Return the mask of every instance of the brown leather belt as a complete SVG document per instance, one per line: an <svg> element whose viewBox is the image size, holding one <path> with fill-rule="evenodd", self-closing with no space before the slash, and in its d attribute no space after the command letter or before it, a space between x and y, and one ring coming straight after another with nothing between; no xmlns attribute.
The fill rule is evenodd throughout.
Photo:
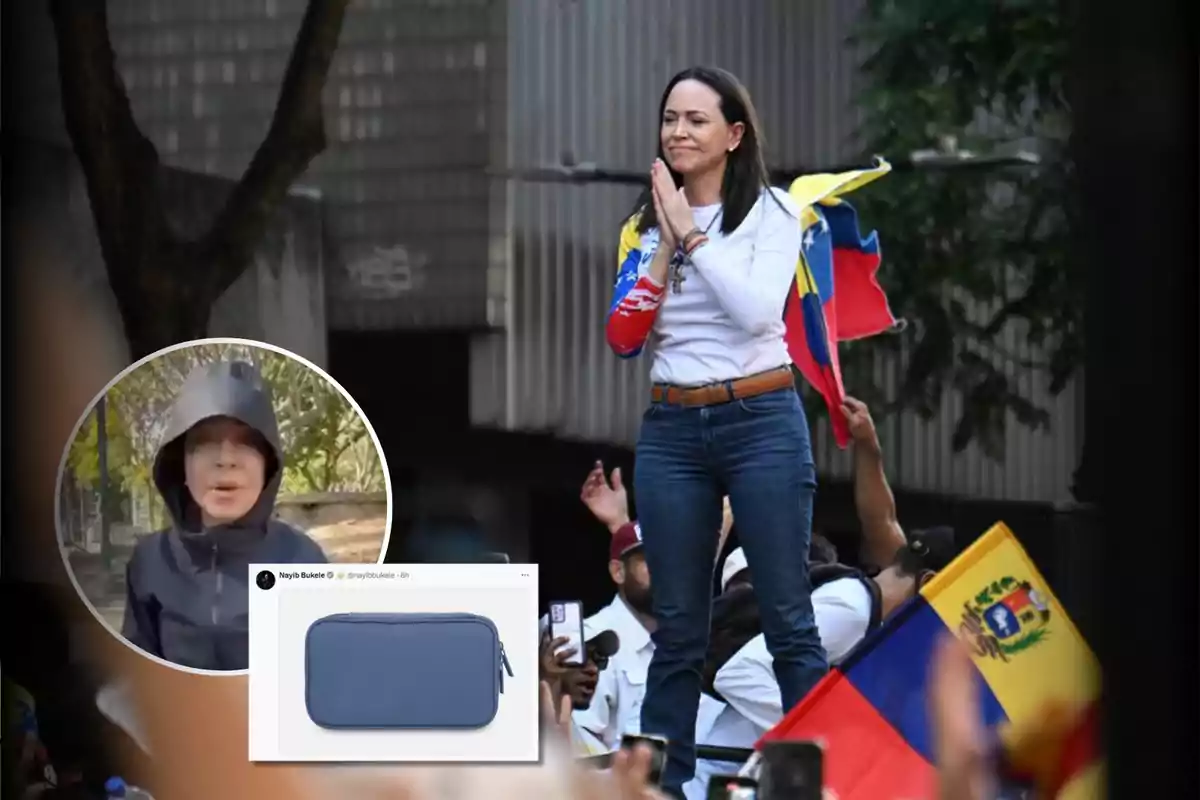
<svg viewBox="0 0 1200 800"><path fill-rule="evenodd" d="M739 379L696 387L686 387L664 384L656 384L652 386L652 403L665 403L692 407L716 405L763 394L787 388L795 388L794 377L790 366L787 366Z"/></svg>

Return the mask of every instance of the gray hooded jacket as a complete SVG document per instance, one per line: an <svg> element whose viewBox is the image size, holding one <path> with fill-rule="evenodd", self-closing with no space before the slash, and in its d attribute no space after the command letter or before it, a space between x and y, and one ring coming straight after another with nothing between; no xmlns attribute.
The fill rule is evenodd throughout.
<svg viewBox="0 0 1200 800"><path fill-rule="evenodd" d="M185 382L171 411L169 423L153 466L153 478L174 523L172 528L143 537L136 546L127 567L127 598L122 635L142 649L178 665L211 670L239 670L248 668L248 565L252 563L327 563L325 555L315 540L271 516L282 479L284 460L273 405L260 373L250 364L235 361L214 363L196 368ZM253 509L238 522L205 529L200 522L200 512L185 484L184 435L198 423L218 415L236 419L259 432L270 448L263 491Z"/></svg>

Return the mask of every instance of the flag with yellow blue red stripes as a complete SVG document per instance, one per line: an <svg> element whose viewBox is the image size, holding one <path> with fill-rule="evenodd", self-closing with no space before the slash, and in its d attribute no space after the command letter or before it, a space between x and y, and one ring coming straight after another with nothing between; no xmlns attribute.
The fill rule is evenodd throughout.
<svg viewBox="0 0 1200 800"><path fill-rule="evenodd" d="M801 206L802 246L797 260L796 276L784 308L785 338L793 362L808 382L822 395L828 405L835 439L842 448L850 442L849 430L839 408L845 396L838 355L838 343L872 336L894 328L897 324L876 275L882 259L877 233L861 234L856 209L842 197L887 174L891 168L885 161L879 159L873 167L845 172L802 176L793 182L788 193Z"/></svg>
<svg viewBox="0 0 1200 800"><path fill-rule="evenodd" d="M1061 752L1049 768L1058 784L1052 788L1058 797L1095 797L1103 770L1091 742L1100 686L1098 661L1010 529L998 523L921 589L919 595L892 615L877 632L865 640L762 740L784 739L819 740L825 748L825 783L843 800L936 796L936 773L927 708L929 671L936 645L943 636L955 635L970 649L979 675L979 702L985 722L1000 732L1040 724L1047 708L1067 709L1071 717L1083 721L1063 740Z"/></svg>

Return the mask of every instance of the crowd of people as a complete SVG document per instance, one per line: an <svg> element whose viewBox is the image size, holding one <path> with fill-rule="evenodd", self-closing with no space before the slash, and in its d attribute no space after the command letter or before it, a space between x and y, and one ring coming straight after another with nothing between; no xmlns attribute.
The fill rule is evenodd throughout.
<svg viewBox="0 0 1200 800"><path fill-rule="evenodd" d="M585 657L580 667L565 664L571 655L563 639L552 639L543 619L540 656L544 703L565 722L575 756L588 758L618 750L624 735L643 733L642 709L647 687L647 676L655 650L656 621L651 604L653 575L647 566L639 523L630 517L627 493L619 468L606 475L602 464L597 463L582 485L581 500L610 532L609 572L617 591L610 603L584 621ZM854 440L854 495L861 532L860 568L840 563L834 544L814 533L808 561L813 612L827 663L836 665L958 553L951 528L939 527L905 533L898 521L892 493L884 473L881 447L868 407L854 398L847 398L843 410ZM749 751L763 734L782 720L786 712L755 595L754 577L741 546L725 552L731 532L736 535L736 521L726 498L722 524L710 534L722 559L712 567L720 582L709 606L710 637L701 672L702 690L694 726L694 742L703 750L721 748ZM681 791L688 800L703 800L712 775L737 773L745 764L700 758ZM569 719L560 713L566 703L571 707Z"/></svg>

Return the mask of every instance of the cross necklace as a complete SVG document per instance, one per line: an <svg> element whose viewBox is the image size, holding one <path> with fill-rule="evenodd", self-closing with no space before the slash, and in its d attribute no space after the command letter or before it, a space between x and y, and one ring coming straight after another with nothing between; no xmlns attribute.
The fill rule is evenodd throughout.
<svg viewBox="0 0 1200 800"><path fill-rule="evenodd" d="M682 242L679 242L669 264L669 277L672 293L677 295L682 293L682 286L686 279L684 268L687 258L682 248ZM702 233L706 236L715 223L717 219L721 217L723 209L718 209Z"/></svg>

